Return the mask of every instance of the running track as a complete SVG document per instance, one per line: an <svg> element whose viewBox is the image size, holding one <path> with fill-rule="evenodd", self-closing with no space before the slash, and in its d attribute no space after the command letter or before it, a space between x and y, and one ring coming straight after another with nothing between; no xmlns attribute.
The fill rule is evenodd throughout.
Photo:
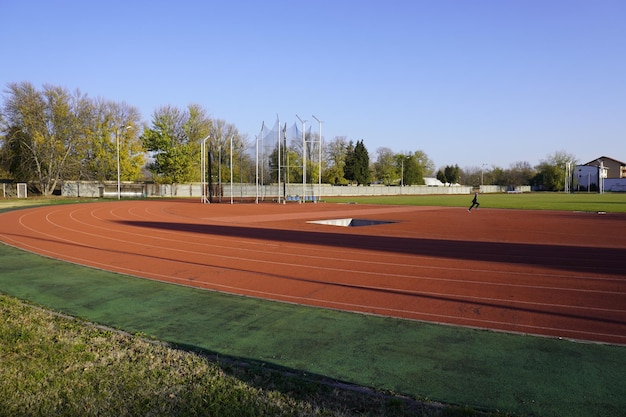
<svg viewBox="0 0 626 417"><path fill-rule="evenodd" d="M626 345L626 215L483 209L470 213L461 208L320 204L201 204L197 201L140 200L40 207L0 213L0 240L21 249L83 265L176 284L300 304L426 321ZM344 227L315 224L307 221L336 218L352 218L388 221L392 223L358 227Z"/></svg>

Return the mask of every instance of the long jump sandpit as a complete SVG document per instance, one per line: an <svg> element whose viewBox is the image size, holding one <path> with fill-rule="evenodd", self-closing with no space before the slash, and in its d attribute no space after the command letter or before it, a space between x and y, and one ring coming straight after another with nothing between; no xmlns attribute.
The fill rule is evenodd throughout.
<svg viewBox="0 0 626 417"><path fill-rule="evenodd" d="M626 214L483 209L470 213L461 208L312 203L203 204L195 200L138 200L38 207L1 213L0 239L10 245L45 256L134 276L223 292L291 303L430 322L492 329L500 331L626 345Z"/></svg>

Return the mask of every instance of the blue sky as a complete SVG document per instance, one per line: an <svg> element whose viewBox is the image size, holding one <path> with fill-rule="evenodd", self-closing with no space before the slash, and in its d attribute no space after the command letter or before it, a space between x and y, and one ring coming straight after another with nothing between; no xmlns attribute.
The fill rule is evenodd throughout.
<svg viewBox="0 0 626 417"><path fill-rule="evenodd" d="M0 1L0 79L3 95L8 82L30 81L37 87L50 84L138 107L147 122L159 106L171 105L183 108L192 102L202 105L212 117L226 120L252 139L260 132L262 122L273 126L277 114L290 125L296 121L297 114L318 130L313 114L323 121L323 137L328 141L339 135L364 142L373 160L379 147L387 147L396 152L422 150L440 167L453 164L465 167L496 166L506 168L519 160L535 165L557 150L571 153L582 163L604 155L626 162L626 0L503 0L271 1L102 1Z"/></svg>

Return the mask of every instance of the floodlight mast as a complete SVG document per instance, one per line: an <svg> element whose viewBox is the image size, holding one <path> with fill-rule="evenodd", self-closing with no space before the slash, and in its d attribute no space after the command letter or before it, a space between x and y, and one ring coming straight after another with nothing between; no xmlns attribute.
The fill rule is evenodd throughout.
<svg viewBox="0 0 626 417"><path fill-rule="evenodd" d="M314 115L311 116L318 122L319 126L319 136L318 159L318 194L317 199L319 200L321 197L321 175L322 167L321 169L322 163L322 127L323 121L320 120Z"/></svg>
<svg viewBox="0 0 626 417"><path fill-rule="evenodd" d="M278 186L277 193L277 201L280 205L281 199L281 148L280 125L280 120L277 112L277 124L278 128L277 139L277 182ZM285 196L283 196L283 203L285 203Z"/></svg>
<svg viewBox="0 0 626 417"><path fill-rule="evenodd" d="M202 140L201 145L201 161L202 189L202 193L201 191L202 198L201 200L203 204L210 203L207 193L207 183L206 179L207 175L206 159L208 154L206 144L207 140L210 139L210 134Z"/></svg>
<svg viewBox="0 0 626 417"><path fill-rule="evenodd" d="M483 163L481 167L481 185L485 184L484 183L483 180L484 182L484 167L488 165L484 163Z"/></svg>
<svg viewBox="0 0 626 417"><path fill-rule="evenodd" d="M119 129L116 128L116 139L117 173L117 199L120 200L121 198L121 178L120 157L120 143L119 136L120 134ZM128 125L122 129L124 131L132 128L132 125Z"/></svg>
<svg viewBox="0 0 626 417"><path fill-rule="evenodd" d="M258 204L259 200L259 140L258 135L255 135L255 144L256 148L255 153L256 151L255 160L255 203Z"/></svg>
<svg viewBox="0 0 626 417"><path fill-rule="evenodd" d="M232 206L233 202L233 138L234 134L231 134L230 137L230 203Z"/></svg>
<svg viewBox="0 0 626 417"><path fill-rule="evenodd" d="M302 124L302 140L303 148L302 152L303 166L303 176L302 174L303 180L302 197L301 202L306 202L306 152L305 129L305 125L307 121L305 120L303 121L296 113L296 116Z"/></svg>
<svg viewBox="0 0 626 417"><path fill-rule="evenodd" d="M264 199L265 195L265 182L264 177L265 153L264 136L265 138L264 129L264 121L262 122L261 133L261 163L260 178L260 182L263 186L263 192L262 199Z"/></svg>

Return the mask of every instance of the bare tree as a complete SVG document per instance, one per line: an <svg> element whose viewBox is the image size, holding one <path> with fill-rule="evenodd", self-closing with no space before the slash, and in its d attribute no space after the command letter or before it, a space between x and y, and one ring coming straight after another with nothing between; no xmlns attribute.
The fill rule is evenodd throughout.
<svg viewBox="0 0 626 417"><path fill-rule="evenodd" d="M117 174L117 149L119 144L120 170L120 178L124 181L138 180L141 176L141 170L145 162L145 153L140 137L141 116L138 109L125 103L118 103L101 99L94 102L91 140L81 148L81 170L76 179L105 180L113 180Z"/></svg>
<svg viewBox="0 0 626 417"><path fill-rule="evenodd" d="M348 146L348 142L346 136L338 136L328 143L327 147L328 163L328 167L325 172L325 182L330 184L339 185L344 185L348 183L345 177L344 169L345 165L346 151Z"/></svg>
<svg viewBox="0 0 626 417"><path fill-rule="evenodd" d="M5 156L9 171L15 179L23 181L34 181L42 194L46 196L51 195L60 181L66 178L75 176L80 165L80 150L90 139L91 127L90 122L93 109L91 101L77 89L73 94L61 87L46 85L39 92L30 82L9 83L3 112L6 122L6 131L4 138L6 149Z"/></svg>

